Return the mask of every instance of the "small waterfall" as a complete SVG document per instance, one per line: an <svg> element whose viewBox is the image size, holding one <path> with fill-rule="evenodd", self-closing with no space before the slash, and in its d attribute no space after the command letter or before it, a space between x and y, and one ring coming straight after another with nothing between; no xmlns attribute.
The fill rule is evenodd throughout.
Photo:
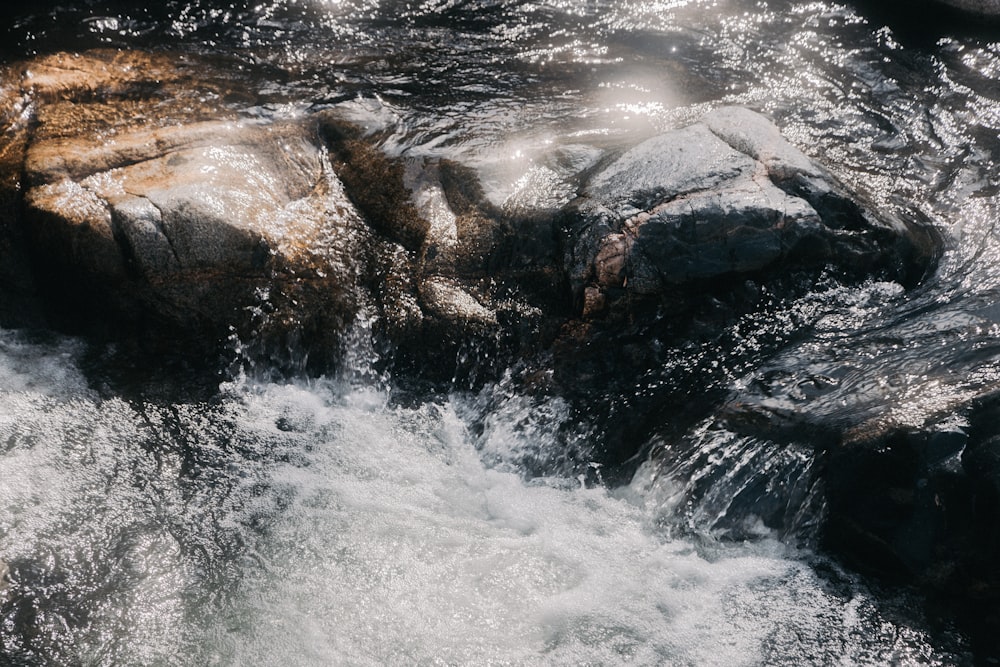
<svg viewBox="0 0 1000 667"><path fill-rule="evenodd" d="M773 535L802 546L815 546L818 528L822 522L824 505L822 483L816 472L818 453L809 445L768 441L760 437L735 434L711 419L700 424L679 443L657 442L649 459L638 470L632 482L633 489L641 492L657 513L657 523L668 535L687 536L708 534L717 539L732 541L751 540Z"/></svg>

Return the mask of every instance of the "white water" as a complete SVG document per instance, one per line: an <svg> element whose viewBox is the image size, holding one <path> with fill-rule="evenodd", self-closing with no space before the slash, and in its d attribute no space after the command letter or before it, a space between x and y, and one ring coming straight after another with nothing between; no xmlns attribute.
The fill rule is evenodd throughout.
<svg viewBox="0 0 1000 667"><path fill-rule="evenodd" d="M0 558L10 563L12 583L0 619L0 655L15 664L159 665L388 665L439 664L571 665L946 664L919 631L890 623L860 586L825 583L799 554L771 539L733 545L670 539L655 529L659 507L644 497L645 481L615 492L556 478L524 482L513 463L530 437L546 444L540 428L518 436L509 421L522 415L497 416L481 438L473 438L458 415L469 396L407 408L391 406L380 390L329 381L258 385L245 380L226 386L218 403L157 406L98 397L77 370L78 345L32 343L2 332L0 349Z"/></svg>

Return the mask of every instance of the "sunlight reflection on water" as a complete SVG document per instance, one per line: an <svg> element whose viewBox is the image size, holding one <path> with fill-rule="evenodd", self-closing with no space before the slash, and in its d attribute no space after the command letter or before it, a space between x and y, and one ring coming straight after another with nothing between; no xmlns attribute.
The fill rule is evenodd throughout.
<svg viewBox="0 0 1000 667"><path fill-rule="evenodd" d="M830 585L758 522L723 526L736 492L769 482L747 472L767 468L778 483L804 477L813 463L807 448L785 447L703 421L685 436L695 455L673 478L649 464L625 490L583 489L575 478L523 481L520 466L559 459L550 452L566 406L509 399L487 419L486 434L473 437L458 413L470 396L393 408L379 389L310 384L240 386L214 404L140 405L96 396L77 367L79 344L30 342L0 331L0 556L11 563L17 599L0 628L2 647L71 664L183 664L192 657L221 664L442 662L708 664L947 663L921 631L890 622L863 589ZM816 418L879 418L917 427L1000 382L1000 242L998 238L1000 163L1000 44L949 36L930 49L911 49L893 32L840 3L668 0L659 2L272 0L249 7L200 0L131 10L100 2L43 12L10 29L20 53L69 45L150 46L221 55L270 69L259 85L277 103L246 112L267 117L332 108L363 127L392 156L452 158L477 169L492 203L512 205L523 198L555 207L573 196L576 175L651 134L692 121L714 105L742 104L765 112L795 144L881 208L925 217L945 232L949 250L925 286L908 295L898 285L875 282L848 288L820 285L803 299L742 320L725 332L726 350L680 347L662 353L670 375L638 379L637 395L691 377L760 404ZM691 481L724 479L688 508L681 472ZM718 545L715 528L749 536L748 544ZM806 332L806 340L782 345L791 332ZM676 537L677 517L692 533Z"/></svg>

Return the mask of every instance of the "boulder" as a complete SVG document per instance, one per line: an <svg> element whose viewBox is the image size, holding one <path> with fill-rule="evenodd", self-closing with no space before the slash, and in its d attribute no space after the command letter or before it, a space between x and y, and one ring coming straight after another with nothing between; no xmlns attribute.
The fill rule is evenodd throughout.
<svg viewBox="0 0 1000 667"><path fill-rule="evenodd" d="M77 55L55 55L25 64L6 85L18 87L26 112L11 125L31 128L19 161L24 210L21 228L38 283L57 322L122 340L133 336L157 344L174 338L182 345L215 346L232 331L243 337L255 330L278 331L294 310L299 329L340 332L359 306L355 287L366 270L364 259L374 241L371 232L347 198L324 153L313 125L302 121L265 122L242 116L235 110L247 101L229 74L196 62L138 53L98 52Z"/></svg>
<svg viewBox="0 0 1000 667"><path fill-rule="evenodd" d="M55 325L156 349L166 347L212 350L232 335L280 351L292 347L322 368L336 352L340 337L362 311L391 337L412 337L431 325L481 332L498 324L487 293L461 281L470 271L458 262L477 255L484 274L486 247L470 240L470 212L449 221L441 201L433 212L404 181L405 169L329 114L274 119L251 111L260 104L241 67L172 56L126 52L96 51L41 58L8 71L2 85L20 101L0 109L9 134L16 137L0 156L0 195L12 203L1 217L11 257L30 256L34 281ZM450 247L470 248L477 252L447 252Z"/></svg>
<svg viewBox="0 0 1000 667"><path fill-rule="evenodd" d="M42 57L3 72L0 116L11 139L0 158L0 256L31 258L30 277L16 261L3 265L0 281L22 292L38 292L49 317L60 327L151 347L215 349L232 335L271 351L294 349L322 369L335 359L341 336L360 316L412 370L453 378L455 361L470 344L502 367L516 354L534 354L549 347L565 323L561 358L576 357L583 347L596 352L595 371L621 360L591 343L625 341L630 366L657 365L658 344L649 344L641 321L631 329L590 327L594 319L614 323L634 307L686 299L708 303L719 312L736 311L723 303L757 298L751 280L776 282L791 271L832 265L849 277L880 275L912 284L924 273L936 250L934 235L922 226L873 213L853 200L834 178L783 139L773 124L747 109L725 108L709 113L700 122L648 140L600 168L594 151L573 150L569 162L587 164L579 179L539 168L501 206L487 200L474 172L447 160L390 158L379 147L379 139L327 112L290 116L260 112L271 100L261 98L259 81L244 66L169 54L93 51ZM569 204L569 182L579 182L592 173Z"/></svg>
<svg viewBox="0 0 1000 667"><path fill-rule="evenodd" d="M565 263L574 294L585 316L597 316L617 302L669 297L674 292L743 276L760 277L800 267L835 266L843 276L854 277L879 275L911 285L921 279L939 247L931 229L888 215L877 215L856 201L828 172L782 138L777 128L764 117L747 109L729 107L710 112L697 123L647 140L630 150L595 175L565 213L566 249Z"/></svg>
<svg viewBox="0 0 1000 667"><path fill-rule="evenodd" d="M681 433L709 415L724 398L734 370L781 347L795 331L764 332L749 352L730 334L743 318L810 292L822 276L829 284L878 279L914 286L933 268L942 243L932 226L873 209L826 170L784 139L776 126L760 114L744 108L725 107L707 113L694 124L653 137L598 167L559 217L564 269L577 316L553 349L554 381L576 402L601 415L603 451L594 456L606 465L635 464L639 445L664 429L662 413L676 415L670 428Z"/></svg>

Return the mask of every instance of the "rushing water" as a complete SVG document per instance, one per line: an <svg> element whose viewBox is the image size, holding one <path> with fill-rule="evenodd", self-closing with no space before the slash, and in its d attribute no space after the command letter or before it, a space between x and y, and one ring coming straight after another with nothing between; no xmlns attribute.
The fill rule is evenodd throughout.
<svg viewBox="0 0 1000 667"><path fill-rule="evenodd" d="M657 507L645 506L640 487L611 492L570 479L542 478L527 482L508 464L529 439L547 437L543 427L526 434L510 426L531 416L515 405L473 439L460 416L473 396L393 408L382 391L340 380L257 385L245 379L226 384L215 401L159 405L97 396L75 368L80 346L72 342L30 343L11 333L0 340L3 485L0 489L0 528L14 580L3 620L3 655L15 664L191 664L263 665L390 664L829 664L948 663L953 658L935 647L923 631L895 623L870 594L828 565L826 578L762 530L759 539L739 545L671 539L656 525ZM548 406L552 422L562 417L559 404Z"/></svg>
<svg viewBox="0 0 1000 667"><path fill-rule="evenodd" d="M10 585L0 606L0 665L541 664L953 664L973 661L969 640L943 622L925 619L917 600L872 589L810 550L809 528L823 508L810 480L811 452L729 432L710 419L692 429L665 465L661 446L629 485L608 489L586 459L590 431L563 399L520 396L501 381L480 391L393 399L393 380L368 374L363 328L352 364L335 378L268 381L239 373L211 391L103 383L102 354L77 341L0 331L0 558L10 565ZM637 379L636 395L677 377L699 376L703 386L824 418L845 414L919 426L1000 380L1000 239L1000 36L955 32L915 40L852 5L824 1L670 0L632 2L488 0L408 2L285 0L238 6L205 0L148 7L97 0L14 12L3 48L8 57L101 45L166 48L230 55L269 72L260 89L273 101L251 112L282 117L332 107L374 131L390 155L450 157L479 170L488 196L500 203L524 185L524 174L545 173L555 202L571 193L575 173L598 155L691 120L716 104L744 104L770 115L791 140L881 207L902 209L939 225L949 244L936 273L912 293L887 282L848 287L821 283L808 295L733 324L724 347L680 347L662 376ZM765 506L779 486L790 516L765 526ZM584 472L556 464L572 440Z"/></svg>

